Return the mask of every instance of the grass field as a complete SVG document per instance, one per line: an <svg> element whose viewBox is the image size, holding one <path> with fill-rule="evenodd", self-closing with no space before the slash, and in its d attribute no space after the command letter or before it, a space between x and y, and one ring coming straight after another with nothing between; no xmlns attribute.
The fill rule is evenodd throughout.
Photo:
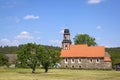
<svg viewBox="0 0 120 80"><path fill-rule="evenodd" d="M120 71L108 70L78 70L62 69L51 69L47 72L49 73L44 73L44 70L42 69L37 69L35 74L33 74L31 73L31 69L1 69L0 67L0 80L120 80Z"/></svg>

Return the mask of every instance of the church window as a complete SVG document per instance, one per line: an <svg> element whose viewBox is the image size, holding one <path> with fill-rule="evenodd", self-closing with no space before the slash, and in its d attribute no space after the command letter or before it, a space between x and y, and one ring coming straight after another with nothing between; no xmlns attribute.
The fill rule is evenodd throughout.
<svg viewBox="0 0 120 80"><path fill-rule="evenodd" d="M69 45L66 44L65 47L66 51L67 50L69 49Z"/></svg>
<svg viewBox="0 0 120 80"><path fill-rule="evenodd" d="M64 46L67 47L67 45Z"/></svg>
<svg viewBox="0 0 120 80"><path fill-rule="evenodd" d="M73 57L71 60L71 63L74 63L75 61Z"/></svg>
<svg viewBox="0 0 120 80"><path fill-rule="evenodd" d="M65 48L68 49L67 45L65 45Z"/></svg>
<svg viewBox="0 0 120 80"><path fill-rule="evenodd" d="M89 62L92 63L94 61L91 59L89 59Z"/></svg>
<svg viewBox="0 0 120 80"><path fill-rule="evenodd" d="M82 61L80 57L78 60L78 63L82 63L80 62Z"/></svg>
<svg viewBox="0 0 120 80"><path fill-rule="evenodd" d="M100 59L98 57L96 60L96 63L99 63L100 61Z"/></svg>
<svg viewBox="0 0 120 80"><path fill-rule="evenodd" d="M66 58L64 59L65 63L68 63L68 59Z"/></svg>

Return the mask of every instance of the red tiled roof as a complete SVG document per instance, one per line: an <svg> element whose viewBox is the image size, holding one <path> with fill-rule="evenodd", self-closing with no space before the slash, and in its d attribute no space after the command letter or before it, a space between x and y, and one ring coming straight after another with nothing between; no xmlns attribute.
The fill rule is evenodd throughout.
<svg viewBox="0 0 120 80"><path fill-rule="evenodd" d="M61 53L61 57L104 57L105 53L105 49L104 46L88 46L84 44L82 45L70 45L70 49L68 50L66 50L62 49Z"/></svg>
<svg viewBox="0 0 120 80"><path fill-rule="evenodd" d="M105 62L111 62L111 60L110 55L106 52L105 51L105 47L103 46L88 46L85 44L81 45L70 45L70 49L66 50L62 49L61 52L61 56L62 58L67 57L67 58L70 57L98 57L96 58L100 57L103 57Z"/></svg>
<svg viewBox="0 0 120 80"><path fill-rule="evenodd" d="M107 62L111 62L111 58L109 57L104 57L104 61Z"/></svg>

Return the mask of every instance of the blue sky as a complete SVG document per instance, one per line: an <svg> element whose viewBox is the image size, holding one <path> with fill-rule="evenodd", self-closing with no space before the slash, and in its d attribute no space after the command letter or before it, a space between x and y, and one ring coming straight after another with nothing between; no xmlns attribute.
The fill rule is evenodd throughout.
<svg viewBox="0 0 120 80"><path fill-rule="evenodd" d="M81 34L85 33L91 35L89 36L94 37L96 38L96 42L101 46L112 47L120 47L120 36L119 38L120 30L120 0L0 0L0 46L4 46L6 45L13 46L17 46L20 44L24 44L30 42L34 42L38 44L50 45L57 46L61 46L61 42L63 39L63 29L68 28L70 29L72 43L76 34Z"/></svg>

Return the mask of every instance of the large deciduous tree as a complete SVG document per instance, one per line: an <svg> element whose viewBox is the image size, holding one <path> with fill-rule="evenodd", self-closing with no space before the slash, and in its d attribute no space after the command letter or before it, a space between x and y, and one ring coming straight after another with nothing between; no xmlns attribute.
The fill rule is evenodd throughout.
<svg viewBox="0 0 120 80"><path fill-rule="evenodd" d="M32 43L28 43L28 44L20 46L18 57L18 61L22 67L30 67L32 69L32 73L34 73L37 65L41 66L40 65L45 69L45 72L48 72L48 69L52 67L58 62L59 62L60 58L60 51L55 49L51 47L41 46L43 45L37 45Z"/></svg>
<svg viewBox="0 0 120 80"><path fill-rule="evenodd" d="M55 64L56 66L56 63L60 61L60 51L47 47L39 46L38 57L39 60L41 64L45 70L45 72L48 72L48 69L54 66Z"/></svg>
<svg viewBox="0 0 120 80"><path fill-rule="evenodd" d="M37 65L38 60L37 57L37 45L35 44L29 43L20 47L18 56L18 60L22 67L27 67L27 66L31 68L32 69L32 73L34 73Z"/></svg>
<svg viewBox="0 0 120 80"><path fill-rule="evenodd" d="M74 43L77 44L87 44L89 46L94 46L98 44L95 42L95 38L92 37L87 34L77 34L74 38Z"/></svg>

